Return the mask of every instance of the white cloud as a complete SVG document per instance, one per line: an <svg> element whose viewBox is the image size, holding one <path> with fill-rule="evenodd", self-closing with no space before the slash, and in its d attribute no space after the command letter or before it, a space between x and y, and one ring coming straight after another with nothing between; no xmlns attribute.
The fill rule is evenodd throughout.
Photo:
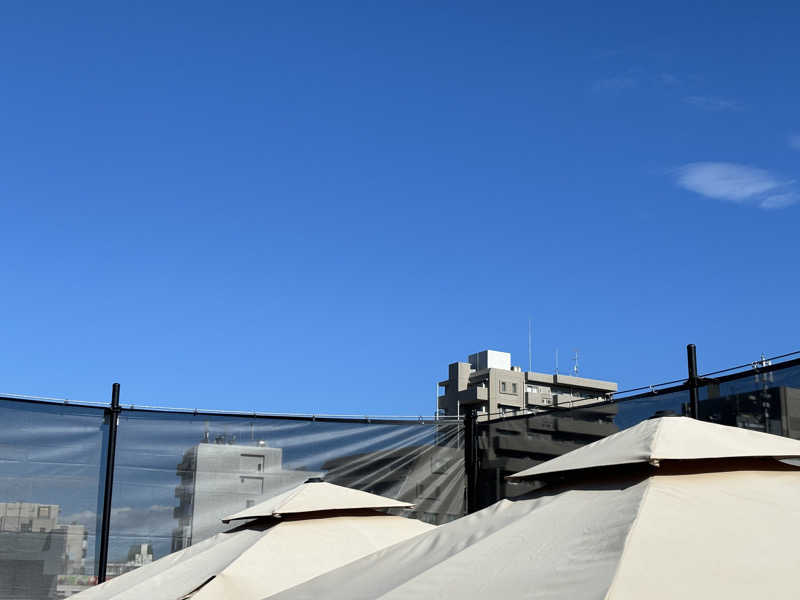
<svg viewBox="0 0 800 600"><path fill-rule="evenodd" d="M789 136L788 141L790 147L796 150L800 150L800 135L795 133Z"/></svg>
<svg viewBox="0 0 800 600"><path fill-rule="evenodd" d="M676 183L683 188L710 198L741 204L751 204L764 209L773 209L782 208L794 204L796 196L793 190L789 189L793 182L781 179L767 170L741 164L722 162L697 162L685 165L677 171Z"/></svg>
<svg viewBox="0 0 800 600"><path fill-rule="evenodd" d="M114 530L126 533L134 531L143 535L163 535L174 527L173 506L154 505L145 508L124 507L112 508L111 515L111 523ZM58 520L62 523L77 523L85 526L89 529L94 530L97 516L94 511L87 510L64 516Z"/></svg>
<svg viewBox="0 0 800 600"><path fill-rule="evenodd" d="M784 208L796 204L798 200L798 195L794 193L786 193L782 194L779 194L768 196L760 201L759 207L766 210L770 210Z"/></svg>
<svg viewBox="0 0 800 600"><path fill-rule="evenodd" d="M721 98L705 96L689 96L683 99L687 103L704 110L715 111L738 110L741 108L739 103L729 100Z"/></svg>
<svg viewBox="0 0 800 600"><path fill-rule="evenodd" d="M675 86L681 83L680 79L673 74L664 72L660 76L660 80L664 85L671 86Z"/></svg>

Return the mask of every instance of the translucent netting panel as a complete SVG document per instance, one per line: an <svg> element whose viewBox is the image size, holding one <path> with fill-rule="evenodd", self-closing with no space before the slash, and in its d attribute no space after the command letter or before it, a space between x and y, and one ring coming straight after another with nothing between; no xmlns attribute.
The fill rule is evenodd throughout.
<svg viewBox="0 0 800 600"><path fill-rule="evenodd" d="M458 423L411 423L395 424L198 415L123 410L118 433L109 556L109 576L114 575L194 543L228 528L220 519L316 476L323 476L326 481L415 503L417 507L404 514L438 524L459 517L464 513L464 470L462 425Z"/></svg>
<svg viewBox="0 0 800 600"><path fill-rule="evenodd" d="M0 399L0 420L3 424L3 434L0 440L0 599L63 598L95 583L95 549L99 493L104 476L102 471L106 448L107 429L102 409L42 404Z"/></svg>
<svg viewBox="0 0 800 600"><path fill-rule="evenodd" d="M783 368L750 372L727 381L717 382L712 380L699 389L700 405L700 419L800 439L800 365L791 365Z"/></svg>
<svg viewBox="0 0 800 600"><path fill-rule="evenodd" d="M504 477L568 452L634 425L652 416L663 414L683 414L684 407L688 400L688 392L681 391L610 403L509 418L478 423L478 473L476 485L477 502L479 507L485 507L503 498L515 497L528 492L539 485L535 482L509 482Z"/></svg>

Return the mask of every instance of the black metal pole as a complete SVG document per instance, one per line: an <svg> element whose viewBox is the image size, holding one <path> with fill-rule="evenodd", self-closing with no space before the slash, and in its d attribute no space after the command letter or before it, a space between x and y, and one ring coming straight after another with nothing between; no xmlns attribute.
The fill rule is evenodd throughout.
<svg viewBox="0 0 800 600"><path fill-rule="evenodd" d="M477 430L476 426L477 414L477 410L469 409L465 416L465 459L466 481L466 510L468 515L476 510L476 498L475 494L476 488L476 440Z"/></svg>
<svg viewBox="0 0 800 600"><path fill-rule="evenodd" d="M105 409L109 419L109 433L106 460L105 485L104 489L102 522L100 536L100 545L98 563L98 583L103 583L106 579L108 556L110 525L115 456L118 421L120 410L119 400L120 384L115 382L112 386L112 399L110 409Z"/></svg>
<svg viewBox="0 0 800 600"><path fill-rule="evenodd" d="M688 373L689 377L688 381L690 397L690 416L695 419L699 419L699 409L697 383L698 383L697 368L696 348L694 344L687 344L687 355Z"/></svg>

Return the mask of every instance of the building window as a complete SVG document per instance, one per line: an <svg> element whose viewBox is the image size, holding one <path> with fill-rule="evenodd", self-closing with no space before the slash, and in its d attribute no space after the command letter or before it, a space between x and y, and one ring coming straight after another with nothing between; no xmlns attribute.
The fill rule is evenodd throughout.
<svg viewBox="0 0 800 600"><path fill-rule="evenodd" d="M249 471L262 472L264 469L264 456L260 455L242 454L240 457L240 471Z"/></svg>
<svg viewBox="0 0 800 600"><path fill-rule="evenodd" d="M504 381L500 381L500 392L510 394L516 395L518 387L517 383L508 382Z"/></svg>
<svg viewBox="0 0 800 600"><path fill-rule="evenodd" d="M261 477L240 476L240 481L241 485L240 489L240 493L258 495L263 494L263 478Z"/></svg>
<svg viewBox="0 0 800 600"><path fill-rule="evenodd" d="M50 507L48 506L40 506L39 508L38 506L37 516L38 518L42 518L49 519L50 517Z"/></svg>
<svg viewBox="0 0 800 600"><path fill-rule="evenodd" d="M448 467L449 465L448 460L442 457L433 457L431 460L431 474L446 474L448 471Z"/></svg>

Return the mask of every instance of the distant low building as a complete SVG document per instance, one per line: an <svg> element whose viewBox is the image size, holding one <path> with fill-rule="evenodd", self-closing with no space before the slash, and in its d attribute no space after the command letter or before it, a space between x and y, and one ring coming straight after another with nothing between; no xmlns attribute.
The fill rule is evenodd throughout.
<svg viewBox="0 0 800 600"><path fill-rule="evenodd" d="M152 562L154 558L153 554L152 545L148 543L138 543L130 546L126 562L109 562L107 566L107 579L113 578Z"/></svg>

